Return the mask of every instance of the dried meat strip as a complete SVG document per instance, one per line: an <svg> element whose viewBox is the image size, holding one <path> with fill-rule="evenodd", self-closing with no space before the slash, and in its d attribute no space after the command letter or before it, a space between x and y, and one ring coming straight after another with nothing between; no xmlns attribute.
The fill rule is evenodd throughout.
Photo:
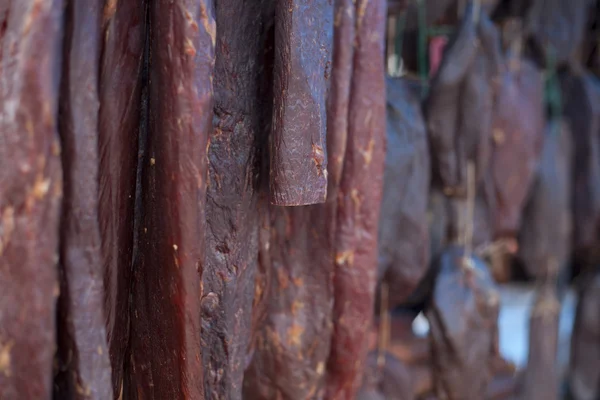
<svg viewBox="0 0 600 400"><path fill-rule="evenodd" d="M136 180L140 131L144 115L142 109L142 77L143 73L146 24L146 0L138 2L132 1L107 1L104 8L103 45L99 84L99 134L98 143L100 155L99 180L99 206L98 213L100 222L104 276L106 330L112 369L113 394L116 399L120 394L123 386L123 368L129 336L129 299L134 240L134 208L136 196Z"/></svg>
<svg viewBox="0 0 600 400"><path fill-rule="evenodd" d="M126 387L126 396L135 399L200 399L204 397L203 372L200 343L202 286L201 277L204 267L204 236L207 138L212 128L213 102L212 79L216 33L213 5L209 1L161 0L149 3L150 39L150 56L149 119L142 187L143 205L139 236L139 254L134 268L132 302L130 352L130 373L131 384Z"/></svg>
<svg viewBox="0 0 600 400"><path fill-rule="evenodd" d="M84 399L88 398L107 399L112 396L111 375L104 316L104 276L98 208L99 174L98 118L100 105L98 87L100 60L102 45L102 22L103 0L83 1L67 1L66 21L59 125L62 142L64 193L60 248L61 264L61 291L58 314L58 338L60 359L59 368L65 380L55 380L55 396L62 398Z"/></svg>
<svg viewBox="0 0 600 400"><path fill-rule="evenodd" d="M530 61L513 59L514 55L507 60L508 65L516 65L515 69L509 68L502 73L499 83L494 107L492 139L493 143L491 169L496 206L494 210L494 226L495 236L514 235L521 225L521 214L529 191L533 183L537 164L542 148L543 139L544 109L543 105L544 85L541 72Z"/></svg>
<svg viewBox="0 0 600 400"><path fill-rule="evenodd" d="M206 213L206 264L203 272L202 325L202 356L204 368L205 396L212 399L241 399L243 379L251 330L253 300L255 292L255 277L259 252L259 214L257 208L259 168L258 145L263 136L262 115L263 102L260 95L266 64L263 56L267 43L269 25L273 23L273 1L263 0L249 3L239 0L224 0L216 3L215 16L218 27L214 76L214 128L209 136L208 156L209 162Z"/></svg>
<svg viewBox="0 0 600 400"><path fill-rule="evenodd" d="M385 107L384 46L386 3L382 0L361 0L356 3L356 42L348 119L348 133L343 172L339 190L337 217L335 232L334 311L334 327L331 353L328 363L327 397L331 399L354 398L360 386L368 349L369 324L364 322L372 320L375 288L377 276L377 232L382 191L385 154Z"/></svg>
<svg viewBox="0 0 600 400"><path fill-rule="evenodd" d="M331 0L318 0L307 2L296 0L282 0L276 2L275 31L274 97L273 118L273 132L271 142L270 165L270 184L271 202L276 205L305 205L325 202L327 192L326 102L331 64L333 21L333 8Z"/></svg>
<svg viewBox="0 0 600 400"><path fill-rule="evenodd" d="M436 281L432 299L425 313L430 324L430 337L432 349L434 374L434 383L438 397L453 400L484 399L488 384L492 379L491 361L497 352L497 323L499 308L499 296L485 263L476 257L468 257L461 247L451 246L444 251L436 262L439 273Z"/></svg>
<svg viewBox="0 0 600 400"><path fill-rule="evenodd" d="M427 272L429 261L429 237L427 215L428 199L430 184L430 160L425 123L421 110L420 94L410 88L410 82L404 79L388 79L386 83L387 101L387 140L381 212L378 235L379 279L384 279L390 287L389 307L394 308L411 296Z"/></svg>
<svg viewBox="0 0 600 400"><path fill-rule="evenodd" d="M559 270L566 267L570 255L572 232L571 207L570 200L571 190L572 142L571 133L567 125L560 120L551 120L547 123L541 158L538 165L534 183L523 213L523 219L519 237L519 255L525 267L529 274L539 279L547 279L549 275L556 276Z"/></svg>
<svg viewBox="0 0 600 400"><path fill-rule="evenodd" d="M0 210L0 306L0 399L49 399L52 395L52 368L55 349L55 306L59 291L57 268L59 225L62 191L61 151L57 129L57 119L61 58L63 2L59 0L49 1L22 0L2 3L0 17L0 105Z"/></svg>

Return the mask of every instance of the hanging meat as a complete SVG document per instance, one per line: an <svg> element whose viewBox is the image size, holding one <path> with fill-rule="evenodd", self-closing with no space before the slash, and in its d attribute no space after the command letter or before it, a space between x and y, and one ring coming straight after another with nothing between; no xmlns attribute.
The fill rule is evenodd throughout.
<svg viewBox="0 0 600 400"><path fill-rule="evenodd" d="M211 82L214 62L215 22L211 3L203 1L192 7L185 1L160 0L149 3L149 16L151 31L150 50L149 124L142 178L143 202L142 217L138 228L139 252L134 269L133 282L130 357L127 374L131 382L125 389L125 397L135 399L203 399L203 369L200 344L200 321L202 288L201 277L204 267L204 219L207 139L212 126L213 95Z"/></svg>
<svg viewBox="0 0 600 400"><path fill-rule="evenodd" d="M104 300L103 263L98 209L99 143L98 127L99 99L98 85L102 35L103 1L78 2L67 0L63 54L63 66L59 126L62 144L64 195L60 239L60 276L61 292L58 311L58 337L59 373L55 380L55 397L76 399L97 398L110 398L112 394L111 370L108 353L104 314ZM89 90L79 90L83 86Z"/></svg>
<svg viewBox="0 0 600 400"><path fill-rule="evenodd" d="M522 399L533 400L556 400L560 398L559 393L557 356L559 329L560 303L557 298L556 289L555 274L538 288L530 319L529 334L529 355L521 392Z"/></svg>
<svg viewBox="0 0 600 400"><path fill-rule="evenodd" d="M390 288L390 307L392 308L404 302L414 291L425 275L429 261L429 248L427 218L427 201L430 183L430 168L429 151L424 120L421 111L420 94L407 79L388 79L386 83L387 103L387 143L378 245L379 261L379 280L385 280Z"/></svg>
<svg viewBox="0 0 600 400"><path fill-rule="evenodd" d="M0 236L0 285L2 292L0 299L0 399L47 399L52 397L52 369L55 346L55 306L59 291L57 265L60 210L62 195L61 150L57 129L57 120L61 59L63 2L59 0L42 2L30 0L4 3L0 7L1 32L0 37L0 101L2 105L0 117Z"/></svg>
<svg viewBox="0 0 600 400"><path fill-rule="evenodd" d="M493 118L493 144L491 166L495 204L493 222L495 237L512 236L518 231L521 220L521 213L534 178L535 170L542 148L543 138L544 110L543 106L544 84L541 73L532 62L520 59L517 54L510 54L506 63L508 67L501 75L497 90Z"/></svg>
<svg viewBox="0 0 600 400"><path fill-rule="evenodd" d="M572 172L573 179L571 204L573 215L573 250L581 254L591 252L598 243L598 228L600 224L600 161L600 141L598 137L598 132L600 128L600 82L590 74L583 72L571 74L565 74L561 77L562 95L564 114L571 131L574 150Z"/></svg>
<svg viewBox="0 0 600 400"><path fill-rule="evenodd" d="M563 65L574 60L583 41L589 10L590 0L533 0L527 12L525 23L526 34L530 37L539 58L539 64L547 67L554 63L554 65Z"/></svg>
<svg viewBox="0 0 600 400"><path fill-rule="evenodd" d="M257 210L259 163L257 146L263 135L262 119L261 77L267 67L263 54L273 21L274 3L269 0L257 1L250 4L236 0L216 2L216 23L218 27L216 41L216 57L214 75L214 104L213 129L209 137L208 158L209 162L206 213L206 261L202 279L204 292L202 300L202 355L206 398L241 399L247 351L249 345L256 272L259 253L259 214Z"/></svg>
<svg viewBox="0 0 600 400"><path fill-rule="evenodd" d="M100 105L98 119L99 177L98 214L100 223L101 249L104 274L104 316L112 371L113 397L117 398L123 391L124 367L129 337L130 316L129 312L132 274L132 261L134 257L134 215L139 216L139 203L136 211L136 201L140 201L140 188L136 191L136 182L138 178L138 163L144 143L139 140L145 130L147 92L142 81L147 72L146 58L144 52L147 43L146 34L147 1L105 2L103 15L102 54L98 84Z"/></svg>
<svg viewBox="0 0 600 400"><path fill-rule="evenodd" d="M523 212L523 220L519 236L519 255L528 273L539 279L548 279L549 273L555 277L558 272L566 266L570 255L570 240L572 236L572 229L570 196L571 192L572 138L568 126L559 119L552 119L547 123L541 158L538 165L534 183L525 208Z"/></svg>
<svg viewBox="0 0 600 400"><path fill-rule="evenodd" d="M430 325L430 339L432 348L435 389L438 397L453 400L483 399L492 376L491 362L497 353L497 321L499 309L499 296L485 263L475 257L466 255L463 247L450 246L442 253L435 266L439 271L431 302L425 312Z"/></svg>
<svg viewBox="0 0 600 400"><path fill-rule="evenodd" d="M375 351L368 355L365 374L361 388L356 397L356 400L414 400L415 396L413 392L413 382L411 372L404 364L390 353Z"/></svg>
<svg viewBox="0 0 600 400"><path fill-rule="evenodd" d="M374 295L377 276L377 234L382 192L385 151L385 113L384 38L386 22L386 2L382 0L358 0L356 4L356 40L348 119L348 137L338 198L337 218L335 232L335 252L333 333L328 368L327 399L346 399L355 397L360 386L368 349L369 323L373 316Z"/></svg>
<svg viewBox="0 0 600 400"><path fill-rule="evenodd" d="M600 302L600 275L596 272L595 276L591 276L579 292L571 344L570 364L568 374L569 393L574 400L590 400L597 399L600 394L600 356L600 340L600 310L598 306Z"/></svg>
<svg viewBox="0 0 600 400"><path fill-rule="evenodd" d="M433 158L434 182L442 187L446 195L464 197L466 193L466 169L468 161L475 161L477 182L484 178L489 163L493 90L491 84L500 69L499 40L498 33L486 14L476 12L472 2L469 2L455 37L448 45L437 74L433 79L425 110Z"/></svg>
<svg viewBox="0 0 600 400"><path fill-rule="evenodd" d="M305 205L325 202L327 193L326 106L328 83L331 72L331 61L333 22L333 12L332 1L322 0L307 2L296 0L282 0L276 2L275 29L274 94L273 121L273 132L271 140L270 167L270 184L271 202L276 205Z"/></svg>

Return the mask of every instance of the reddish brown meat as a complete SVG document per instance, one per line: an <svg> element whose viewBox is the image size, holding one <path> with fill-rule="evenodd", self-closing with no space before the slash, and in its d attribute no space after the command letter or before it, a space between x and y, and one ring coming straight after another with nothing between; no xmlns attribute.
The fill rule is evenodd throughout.
<svg viewBox="0 0 600 400"><path fill-rule="evenodd" d="M101 32L103 1L95 0L86 2L68 1L66 9L63 67L59 125L62 142L64 193L60 251L61 261L61 295L59 299L58 322L58 338L59 368L65 379L55 381L55 396L59 398L86 399L109 399L112 395L111 376L104 317L103 264L98 209L98 178L99 172L98 121L99 101L98 84L102 36Z"/></svg>
<svg viewBox="0 0 600 400"><path fill-rule="evenodd" d="M98 87L100 103L99 118L99 188L98 213L100 220L101 248L104 273L106 330L112 369L113 395L116 399L123 390L123 367L129 334L129 304L134 232L134 207L136 196L136 176L138 161L138 138L141 129L140 123L145 117L142 113L142 77L146 24L146 1L106 1L104 11L103 49Z"/></svg>
<svg viewBox="0 0 600 400"><path fill-rule="evenodd" d="M434 383L438 397L453 400L479 400L484 398L488 384L492 378L491 361L497 352L497 322L499 307L499 297L486 265L475 257L466 257L462 248L453 246L446 249L439 258L436 268L440 271L436 281L432 300L425 312L430 324L430 336L432 348L434 373Z"/></svg>
<svg viewBox="0 0 600 400"><path fill-rule="evenodd" d="M515 69L506 69L501 76L494 106L493 127L493 149L491 167L496 205L494 212L494 228L496 236L516 233L520 225L521 213L528 193L534 180L535 168L541 152L543 140L544 109L543 104L544 85L540 71L531 62L524 60L513 60L512 58L507 61L507 65L518 65Z"/></svg>
<svg viewBox="0 0 600 400"><path fill-rule="evenodd" d="M370 353L363 368L365 368L364 377L361 387L356 396L356 400L377 400L381 399L390 400L414 400L416 397L414 391L414 377L410 368L392 355L385 352L380 355L378 351Z"/></svg>
<svg viewBox="0 0 600 400"><path fill-rule="evenodd" d="M574 231L573 250L580 251L593 248L598 245L598 231L600 220L600 143L598 132L600 128L600 83L598 79L587 73L576 74L564 75L561 80L563 97L564 113L572 134L574 156L572 170L573 180L571 205L573 213Z"/></svg>
<svg viewBox="0 0 600 400"><path fill-rule="evenodd" d="M49 399L52 395L52 367L55 348L55 303L59 293L57 267L60 207L62 196L61 150L57 133L57 114L61 57L63 2L59 0L49 1L22 0L2 3L0 7L0 91L0 238L0 339L0 399Z"/></svg>
<svg viewBox="0 0 600 400"><path fill-rule="evenodd" d="M565 123L560 120L550 120L547 124L541 158L537 170L533 187L523 213L523 220L519 236L519 254L529 274L537 278L547 278L549 273L555 274L566 266L570 255L570 240L572 236L572 229L570 197L571 191L571 170L572 156L571 133Z"/></svg>
<svg viewBox="0 0 600 400"><path fill-rule="evenodd" d="M374 294L377 272L377 234L383 178L385 143L385 105L384 42L386 3L382 0L361 0L356 3L356 46L350 100L347 145L339 194L335 235L334 310L334 328L331 353L328 363L327 395L329 399L346 399L355 397L361 383L365 360L367 355L369 324L373 314Z"/></svg>
<svg viewBox="0 0 600 400"><path fill-rule="evenodd" d="M556 293L556 281L549 280L538 288L535 301L530 318L529 337L529 356L522 389L522 399L533 400L556 400L560 398L559 394L557 357L559 326L560 305Z"/></svg>
<svg viewBox="0 0 600 400"><path fill-rule="evenodd" d="M426 273L429 262L429 249L427 217L427 201L430 183L430 169L429 150L425 125L421 110L420 92L411 89L411 83L404 79L400 80L388 79L386 83L387 101L387 143L381 211L378 234L379 278L385 280L390 288L389 306L393 308L402 303L411 295Z"/></svg>
<svg viewBox="0 0 600 400"><path fill-rule="evenodd" d="M151 33L150 57L149 120L147 142L147 152L142 179L143 201L142 216L139 228L139 252L134 271L132 302L130 371L131 385L127 388L126 397L134 399L203 399L203 371L200 343L200 321L202 288L201 277L204 267L204 219L207 138L212 128L213 97L211 84L214 61L213 53L216 33L212 2L181 0L158 0L148 4Z"/></svg>
<svg viewBox="0 0 600 400"><path fill-rule="evenodd" d="M600 340L600 309L598 305L600 301L600 274L596 273L591 279L587 278L587 282L579 293L579 297L571 342L570 366L568 374L568 380L571 397L575 400L588 400L597 399L600 394Z"/></svg>
<svg viewBox="0 0 600 400"><path fill-rule="evenodd" d="M316 0L309 2L297 0L282 0L276 2L275 35L273 133L271 141L270 166L270 183L271 203L278 205L304 205L324 202L327 194L326 108L326 98L331 65L331 59L333 24L333 8L331 0Z"/></svg>
<svg viewBox="0 0 600 400"><path fill-rule="evenodd" d="M204 368L205 398L241 400L243 377L250 337L253 298L255 294L255 275L257 266L259 231L259 216L257 212L258 160L258 139L263 137L262 115L264 106L260 93L262 76L267 66L263 59L269 28L273 22L273 2L269 0L256 1L249 3L238 0L224 0L216 3L217 34L214 79L215 100L212 131L210 135L208 152L209 166L206 212L206 264L202 277L204 293L202 300L202 356Z"/></svg>

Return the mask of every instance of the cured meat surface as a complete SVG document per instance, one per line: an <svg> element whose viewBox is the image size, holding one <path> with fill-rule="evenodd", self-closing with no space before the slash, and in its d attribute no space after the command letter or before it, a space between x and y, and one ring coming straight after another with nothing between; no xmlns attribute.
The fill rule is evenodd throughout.
<svg viewBox="0 0 600 400"><path fill-rule="evenodd" d="M139 236L139 254L135 264L132 303L130 373L131 384L126 389L126 397L134 399L202 399L204 393L202 359L200 341L200 321L202 288L201 277L204 267L204 209L206 194L206 152L208 135L212 128L213 98L211 79L214 65L215 26L214 13L210 2L160 0L149 3L149 16L151 29L150 57L149 120L147 142L147 157L144 163L142 186L143 204Z"/></svg>
<svg viewBox="0 0 600 400"><path fill-rule="evenodd" d="M21 0L0 5L0 21L3 28L0 34L0 101L2 105L0 117L0 220L0 311L0 399L49 399L52 395L52 368L55 349L55 306L59 291L57 268L60 208L62 197L61 149L57 132L57 115L61 61L63 2L59 0L47 1Z"/></svg>
<svg viewBox="0 0 600 400"><path fill-rule="evenodd" d="M103 264L98 209L98 176L99 172L98 123L99 100L98 85L102 36L101 30L103 2L98 0L84 2L67 0L65 20L65 30L62 84L59 111L59 123L62 146L64 197L62 213L60 253L61 273L61 291L58 314L58 339L59 369L66 380L56 382L55 397L69 399L107 399L112 396L110 363L108 353L104 315Z"/></svg>
<svg viewBox="0 0 600 400"><path fill-rule="evenodd" d="M600 359L598 355L600 351L600 344L598 340L600 336L600 311L598 305L600 301L600 274L596 273L579 293L578 303L576 311L575 322L571 339L570 366L567 379L569 384L570 394L574 400L590 400L597 399L600 394Z"/></svg>
<svg viewBox="0 0 600 400"><path fill-rule="evenodd" d="M369 323L373 317L374 294L377 276L377 234L383 184L383 174L385 154L385 104L384 43L386 2L382 0L361 0L356 2L356 42L348 119L348 137L338 198L337 218L335 231L334 312L333 318L334 324L331 353L328 362L327 398L332 399L346 399L355 397L361 383L368 347Z"/></svg>
<svg viewBox="0 0 600 400"><path fill-rule="evenodd" d="M103 44L99 83L100 108L99 113L99 190L98 211L101 235L101 249L104 273L105 307L106 330L112 369L113 397L118 398L123 389L123 369L129 336L130 316L129 312L132 263L134 248L134 222L136 194L136 177L138 162L138 150L143 147L138 141L140 131L146 129L141 123L145 117L142 113L142 79L146 38L146 1L106 1L104 7Z"/></svg>
<svg viewBox="0 0 600 400"><path fill-rule="evenodd" d="M297 0L282 0L276 2L275 31L274 96L273 119L273 132L271 140L270 167L270 184L271 202L276 205L305 205L325 202L327 193L326 104L329 78L331 71L331 60L333 25L333 2L329 0L316 0L309 2Z"/></svg>
<svg viewBox="0 0 600 400"><path fill-rule="evenodd" d="M559 394L557 357L559 326L560 305L556 293L555 282L547 281L537 291L535 301L530 318L529 337L529 356L523 386L522 398L529 400L556 400L560 398Z"/></svg>
<svg viewBox="0 0 600 400"><path fill-rule="evenodd" d="M519 254L529 274L537 278L547 278L549 273L556 275L560 269L566 267L570 253L570 243L572 228L570 199L571 189L571 172L572 158L571 133L566 125L560 120L551 120L547 124L541 158L537 170L534 183L525 210L519 238Z"/></svg>
<svg viewBox="0 0 600 400"><path fill-rule="evenodd" d="M574 156L572 169L573 180L571 205L573 214L573 250L578 251L588 248L593 248L598 243L598 229L600 218L600 161L600 141L597 136L600 128L600 82L591 75L584 73L580 75L563 75L561 81L564 109L564 113L572 134Z"/></svg>
<svg viewBox="0 0 600 400"><path fill-rule="evenodd" d="M206 213L206 265L203 272L202 325L202 358L204 367L205 395L207 399L241 399L243 377L250 338L253 300L255 292L255 275L257 266L259 231L259 214L257 210L257 192L259 172L258 146L263 134L262 118L264 101L259 92L267 66L264 56L270 27L273 23L273 1L263 0L249 3L239 0L217 1L215 10L217 29L214 81L214 105L213 128L209 137L208 157L209 161ZM262 272L271 273L264 267Z"/></svg>
<svg viewBox="0 0 600 400"><path fill-rule="evenodd" d="M412 89L406 80L395 80L388 78L386 83L387 101L387 143L381 211L378 242L379 263L379 279L387 281L390 288L390 307L393 308L403 302L411 295L426 273L429 262L429 240L427 220L427 211L430 180L430 169L429 150L425 125L421 112L420 93Z"/></svg>
<svg viewBox="0 0 600 400"><path fill-rule="evenodd" d="M357 400L377 400L381 399L390 400L411 400L415 399L411 370L399 360L392 355L386 352L380 355L376 351L369 354L365 367L366 369L361 387L356 397Z"/></svg>
<svg viewBox="0 0 600 400"><path fill-rule="evenodd" d="M466 258L463 248L451 245L441 255L438 261L439 274L436 281L432 300L425 313L430 325L430 337L432 348L434 375L434 383L438 397L453 400L484 399L488 384L492 379L491 362L497 349L497 321L499 309L499 296L485 264L475 257Z"/></svg>
<svg viewBox="0 0 600 400"><path fill-rule="evenodd" d="M514 234L520 226L521 212L534 179L536 165L542 149L543 137L544 111L543 106L544 86L541 74L531 62L519 59L517 70L507 69L500 76L493 117L493 143L491 167L495 201L494 218L494 228L496 235ZM512 60L508 60L509 66Z"/></svg>

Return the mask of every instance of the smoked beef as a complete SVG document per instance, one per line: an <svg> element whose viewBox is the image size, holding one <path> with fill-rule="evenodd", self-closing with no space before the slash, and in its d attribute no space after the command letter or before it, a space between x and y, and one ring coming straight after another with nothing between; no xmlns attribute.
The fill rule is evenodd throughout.
<svg viewBox="0 0 600 400"><path fill-rule="evenodd" d="M264 56L266 40L273 22L273 2L269 0L256 1L249 3L238 0L216 1L216 23L218 27L215 52L213 129L209 137L208 158L208 179L206 213L206 264L203 271L202 326L202 357L204 368L205 398L241 400L243 379L251 333L253 299L255 295L255 277L259 252L259 214L257 210L258 165L257 148L258 141L263 139L261 86L266 67ZM270 272L264 262L262 272Z"/></svg>
<svg viewBox="0 0 600 400"><path fill-rule="evenodd" d="M538 288L535 301L530 318L529 337L529 355L522 388L521 398L525 400L555 400L559 399L557 354L558 344L560 304L557 298L555 281L551 278Z"/></svg>
<svg viewBox="0 0 600 400"><path fill-rule="evenodd" d="M542 155L538 165L534 183L525 208L523 212L523 220L519 237L519 255L528 273L537 278L547 278L549 273L555 274L566 266L570 253L570 243L572 228L570 200L571 188L571 168L572 158L571 133L565 123L559 120L550 120L546 127Z"/></svg>
<svg viewBox="0 0 600 400"><path fill-rule="evenodd" d="M598 134L600 127L600 82L590 74L582 73L577 75L565 74L561 79L564 109L564 114L569 124L572 136L574 154L573 158L572 173L573 179L571 204L573 215L573 229L574 235L573 250L578 251L586 249L591 249L598 244L598 230L600 218L600 141Z"/></svg>
<svg viewBox="0 0 600 400"><path fill-rule="evenodd" d="M482 180L487 171L490 156L492 105L494 92L492 84L500 69L499 40L498 33L485 14L477 15L473 3L469 2L460 26L453 42L449 43L438 72L432 81L431 90L426 106L427 122L433 155L434 177L443 188L446 195L466 196L467 163L471 161L475 162L477 183ZM478 17L478 23L473 22Z"/></svg>
<svg viewBox="0 0 600 400"><path fill-rule="evenodd" d="M570 366L568 374L568 379L570 394L573 400L596 400L600 395L600 307L600 274L596 273L596 276L591 279L580 292L579 296L571 342Z"/></svg>
<svg viewBox="0 0 600 400"><path fill-rule="evenodd" d="M147 155L143 167L142 194L143 204L139 236L139 252L134 270L133 283L129 373L131 382L124 396L133 399L202 399L204 394L202 358L200 344L200 321L202 288L201 277L204 267L204 206L205 198L207 138L212 127L213 99L211 82L214 62L213 53L216 32L211 1L194 2L183 0L156 0L149 4L150 36L150 57L149 120L147 142ZM201 308L209 307L215 303L204 303ZM209 300L218 301L215 295Z"/></svg>
<svg viewBox="0 0 600 400"><path fill-rule="evenodd" d="M106 331L112 369L113 397L118 398L123 389L123 371L129 337L130 316L129 312L132 263L134 256L134 222L136 195L136 181L140 132L146 128L140 123L146 118L142 111L142 78L144 66L144 51L146 40L146 1L106 1L104 11L103 44L99 83L99 135L98 139L99 155L99 188L98 213L100 222L101 248L103 266L105 298L104 314L106 322Z"/></svg>
<svg viewBox="0 0 600 400"><path fill-rule="evenodd" d="M440 271L436 281L432 300L425 312L430 324L430 337L432 348L435 387L438 397L450 400L478 400L484 398L487 386L492 376L491 361L497 352L497 321L499 309L499 296L485 264L475 257L466 257L461 247L451 246L444 251L436 262Z"/></svg>
<svg viewBox="0 0 600 400"><path fill-rule="evenodd" d="M381 399L390 400L412 400L416 398L413 392L413 377L409 368L403 363L392 355L386 352L380 355L378 351L373 351L368 357L365 367L365 371L362 385L356 397L357 400L377 400Z"/></svg>
<svg viewBox="0 0 600 400"><path fill-rule="evenodd" d="M368 347L369 323L373 315L374 296L377 274L377 233L382 192L385 151L385 113L384 38L386 22L386 2L382 0L358 0L356 4L356 40L348 119L348 136L343 170L339 192L335 234L334 313L333 317L334 327L328 368L327 399L347 399L355 397L361 383Z"/></svg>
<svg viewBox="0 0 600 400"><path fill-rule="evenodd" d="M514 54L507 61L507 65L516 67L504 70L500 78L494 106L493 121L493 145L491 167L495 203L493 223L496 236L516 233L520 226L521 212L534 179L535 169L541 152L543 140L544 109L543 105L544 85L541 72L530 61L517 59Z"/></svg>
<svg viewBox="0 0 600 400"><path fill-rule="evenodd" d="M555 65L562 65L574 60L583 41L588 15L590 0L533 0L526 17L526 31L539 56L540 64L547 67L551 65L549 61L554 58Z"/></svg>
<svg viewBox="0 0 600 400"><path fill-rule="evenodd" d="M426 129L421 110L420 93L412 89L405 79L388 79L386 83L387 101L387 145L384 174L384 181L379 229L379 280L383 279L389 284L390 290L389 306L393 308L403 302L411 295L426 273L429 261L429 248L427 218L427 201L430 183L430 163Z"/></svg>
<svg viewBox="0 0 600 400"><path fill-rule="evenodd" d="M0 322L0 399L49 399L52 395L52 367L55 348L55 303L59 293L57 266L60 209L62 196L61 150L57 133L57 114L61 61L63 2L59 0L47 1L21 0L0 4L0 101L2 105L0 117L0 221Z"/></svg>
<svg viewBox="0 0 600 400"><path fill-rule="evenodd" d="M318 0L307 2L296 0L282 0L276 2L275 29L274 95L273 120L273 132L271 140L270 167L270 184L271 202L276 205L305 205L325 202L327 193L326 104L329 77L331 72L331 60L333 25L333 9L331 0Z"/></svg>
<svg viewBox="0 0 600 400"><path fill-rule="evenodd" d="M55 397L66 399L107 399L112 397L111 374L104 317L103 264L98 210L99 174L98 120L99 102L98 84L102 36L103 0L86 1L68 1L66 6L63 67L61 97L59 108L59 123L62 145L64 196L62 213L60 253L61 273L61 291L58 314L58 345L60 377L55 381Z"/></svg>

